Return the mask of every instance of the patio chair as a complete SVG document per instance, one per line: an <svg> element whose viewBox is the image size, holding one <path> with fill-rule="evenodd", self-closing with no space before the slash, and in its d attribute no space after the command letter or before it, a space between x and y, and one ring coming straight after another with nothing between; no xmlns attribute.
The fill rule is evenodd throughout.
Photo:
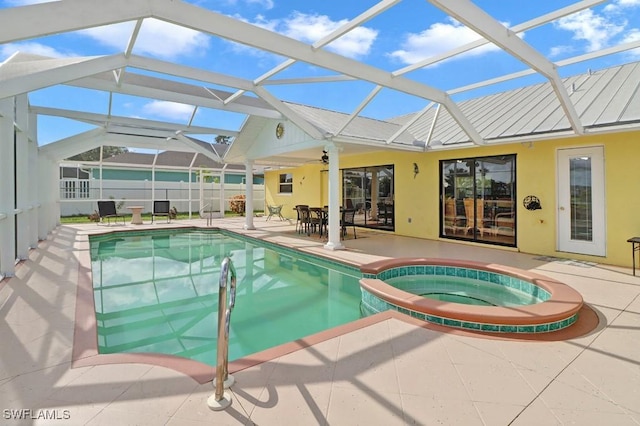
<svg viewBox="0 0 640 426"><path fill-rule="evenodd" d="M460 230L465 229L466 216L457 214L456 201L455 199L450 197L445 200L445 212L444 217L445 227L445 231L450 230L454 233L456 233Z"/></svg>
<svg viewBox="0 0 640 426"><path fill-rule="evenodd" d="M378 221L383 221L383 225L393 224L393 205L388 204L385 202L377 202L378 214Z"/></svg>
<svg viewBox="0 0 640 426"><path fill-rule="evenodd" d="M170 223L170 200L155 200L153 203L152 220L152 224L155 216L166 216L167 220L167 223Z"/></svg>
<svg viewBox="0 0 640 426"><path fill-rule="evenodd" d="M304 232L309 233L310 219L311 221L309 206L307 205L296 205L295 207L297 214L296 228L296 232L300 233Z"/></svg>
<svg viewBox="0 0 640 426"><path fill-rule="evenodd" d="M346 209L353 209L354 207L353 202L351 198L347 198L345 201L345 205Z"/></svg>
<svg viewBox="0 0 640 426"><path fill-rule="evenodd" d="M117 213L115 201L111 200L107 201L97 201L100 220L103 224L105 218L107 219L107 223L111 224L110 223L111 218L115 218L116 225L117 223L117 218L122 218L123 224L125 224L125 219L124 215L121 215Z"/></svg>
<svg viewBox="0 0 640 426"><path fill-rule="evenodd" d="M483 237L485 232L493 232L493 230L484 226L485 221L484 216L484 201L480 199L475 200L472 198L465 198L464 203L466 218L466 233L475 229L479 232L481 237ZM474 200L475 202L475 211L474 208Z"/></svg>
<svg viewBox="0 0 640 426"><path fill-rule="evenodd" d="M273 205L268 205L268 215L266 219L267 221L270 220L272 216L275 216L279 217L281 221L282 221L286 219L282 216L281 212L283 205L279 205L271 206Z"/></svg>
<svg viewBox="0 0 640 426"><path fill-rule="evenodd" d="M357 239L355 224L355 217L356 209L344 209L342 212L341 228L343 237L347 236L347 226L353 226L354 239Z"/></svg>

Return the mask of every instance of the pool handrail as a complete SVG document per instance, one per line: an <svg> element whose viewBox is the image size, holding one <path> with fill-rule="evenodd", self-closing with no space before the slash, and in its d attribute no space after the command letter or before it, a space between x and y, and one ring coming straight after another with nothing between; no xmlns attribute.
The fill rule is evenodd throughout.
<svg viewBox="0 0 640 426"><path fill-rule="evenodd" d="M231 404L231 396L224 392L225 387L230 387L233 383L232 377L228 375L228 344L231 314L235 304L236 288L236 272L233 263L229 257L225 257L221 264L219 286L218 317L217 363L216 367L215 390L213 397L213 401L209 398L208 403L209 407L214 410L224 409ZM227 307L227 284L229 273L231 271L229 302Z"/></svg>

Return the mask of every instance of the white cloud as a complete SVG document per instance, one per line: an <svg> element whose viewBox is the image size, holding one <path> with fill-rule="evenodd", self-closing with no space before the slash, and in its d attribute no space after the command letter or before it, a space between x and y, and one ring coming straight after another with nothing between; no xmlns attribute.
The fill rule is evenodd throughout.
<svg viewBox="0 0 640 426"><path fill-rule="evenodd" d="M640 40L640 30L636 29L633 29L626 33L624 38L623 43L635 42ZM633 60L637 60L640 56L640 48L636 48L625 53Z"/></svg>
<svg viewBox="0 0 640 426"><path fill-rule="evenodd" d="M197 54L209 47L209 37L203 33L155 19L145 19L135 43L134 52L151 55L166 59L172 59L179 56L186 56ZM127 23L117 24L93 28L81 31L81 33L90 37L102 44L121 50L125 50L133 31L134 23L128 21Z"/></svg>
<svg viewBox="0 0 640 426"><path fill-rule="evenodd" d="M481 38L477 33L450 17L447 23L435 23L425 30L419 33L411 33L407 35L405 40L402 44L402 48L391 53L390 56L406 64L412 64L420 61L426 58L432 57L477 40ZM468 56L479 56L498 49L494 44L488 43L481 47L469 51L463 54L456 56L458 58Z"/></svg>
<svg viewBox="0 0 640 426"><path fill-rule="evenodd" d="M3 60L17 52L21 52L50 57L59 58L73 56L61 52L52 47L40 43L32 42L22 42L20 43L13 43L2 45L0 48L0 58Z"/></svg>
<svg viewBox="0 0 640 426"><path fill-rule="evenodd" d="M285 35L301 41L311 43L316 42L348 22L347 20L333 21L326 15L310 15L296 12L289 18L283 21L283 25L281 32ZM328 45L327 49L348 57L359 57L366 56L370 51L372 45L378 35L378 31L373 29L361 26L354 29Z"/></svg>
<svg viewBox="0 0 640 426"><path fill-rule="evenodd" d="M549 54L549 58L554 58L562 56L564 56L575 51L574 47L569 45L562 45L558 46L551 47Z"/></svg>
<svg viewBox="0 0 640 426"><path fill-rule="evenodd" d="M157 117L168 118L175 120L175 121L183 119L189 119L194 110L194 106L190 105L166 101L153 101L144 105L142 109L144 113Z"/></svg>
<svg viewBox="0 0 640 426"><path fill-rule="evenodd" d="M635 7L640 6L640 0L618 0L611 3L607 5L603 10L610 13L617 12L621 12L621 9Z"/></svg>
<svg viewBox="0 0 640 426"><path fill-rule="evenodd" d="M326 15L308 14L295 12L286 19L268 20L260 15L256 17L252 24L306 43L314 43L348 22L347 20L334 21ZM369 53L374 42L378 35L378 31L367 27L358 27L326 46L327 49L348 57L357 58L365 56Z"/></svg>
<svg viewBox="0 0 640 426"><path fill-rule="evenodd" d="M271 9L275 6L272 0L247 0L245 1L249 4L256 4L261 6L265 8L266 9Z"/></svg>
<svg viewBox="0 0 640 426"><path fill-rule="evenodd" d="M588 9L562 18L554 22L554 27L564 30L572 32L574 40L582 40L588 43L587 51L595 51L607 46L610 40L624 30L626 23L621 24L617 24L612 21L605 15L598 15L592 9Z"/></svg>

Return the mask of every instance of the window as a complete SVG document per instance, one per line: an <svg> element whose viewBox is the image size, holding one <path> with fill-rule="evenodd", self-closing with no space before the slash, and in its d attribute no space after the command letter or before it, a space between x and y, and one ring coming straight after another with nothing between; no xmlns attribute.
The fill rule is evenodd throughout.
<svg viewBox="0 0 640 426"><path fill-rule="evenodd" d="M280 174L279 177L279 193L284 193L291 194L293 191L293 178L292 174L288 173L284 174Z"/></svg>
<svg viewBox="0 0 640 426"><path fill-rule="evenodd" d="M503 245L516 246L516 210L515 177L516 155L504 155L489 157L478 157L440 161L441 181L441 199L440 232L441 237L471 240Z"/></svg>
<svg viewBox="0 0 640 426"><path fill-rule="evenodd" d="M81 179L66 179L61 181L61 199L84 199L89 198L90 192L90 181Z"/></svg>

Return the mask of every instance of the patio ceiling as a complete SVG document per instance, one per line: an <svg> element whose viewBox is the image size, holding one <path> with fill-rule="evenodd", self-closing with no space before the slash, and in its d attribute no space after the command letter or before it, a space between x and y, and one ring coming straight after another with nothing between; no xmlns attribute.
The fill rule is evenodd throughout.
<svg viewBox="0 0 640 426"><path fill-rule="evenodd" d="M46 44L49 37L72 36L83 30L134 21L128 44L119 51L108 52L97 46L93 55L55 58L18 52L0 65L0 99L60 86L105 93L108 100L100 112L67 109L56 104L54 98L49 105L30 104L31 111L40 116L64 118L95 128L52 143L44 150L54 158L61 159L103 144L177 151L201 150L182 135L223 135L235 138L225 161L239 163L248 157L263 165L303 164L319 160L320 148L329 143L340 145L343 154L355 154L382 149L397 149L422 152L428 147L437 149L501 143L516 139L519 134L509 134L507 138L490 136L472 115L475 110L461 107L461 101L453 101L460 93L534 74L540 75L552 94L550 103L562 116L558 126L536 133L536 139L552 138L559 134L580 135L588 131L567 82L559 74L560 67L640 47L640 42L629 42L554 63L518 35L568 15L607 2L591 0L579 1L508 28L476 3L466 0L433 0L411 4L416 13L428 13L429 4L479 34L482 38L438 56L424 59L404 68L391 71L332 52L327 46L357 28L394 9L401 0L372 1L357 14L329 34L313 43L306 43L226 15L181 1L159 0L67 0L0 9L0 45L34 40ZM265 72L256 66L255 73L228 68L224 73L209 67L196 67L185 59L162 60L151 54L134 54L142 25L155 19L282 58L280 64ZM428 84L417 71L463 54L490 42L523 64L521 71L457 88L441 88ZM348 84L367 84L369 94L356 101L356 106L348 111L327 111L310 97L301 104L277 95L279 87L293 86L304 92L305 85L326 85L327 89L349 94ZM189 119L167 122L114 114L113 102L117 94L190 105L193 111ZM303 131L308 139L286 152L277 152L255 143L255 135L272 120L286 120ZM413 114L374 120L362 114L382 91L389 91L420 100L423 108ZM197 123L196 114L207 109L242 117L239 125L229 126L223 117L218 123ZM285 78L288 68L304 71L307 65L308 75ZM212 64L221 59L213 51L205 58ZM432 140L437 134L443 135L436 147ZM443 121L450 130L443 132ZM211 156L211 151L202 150L203 154Z"/></svg>

